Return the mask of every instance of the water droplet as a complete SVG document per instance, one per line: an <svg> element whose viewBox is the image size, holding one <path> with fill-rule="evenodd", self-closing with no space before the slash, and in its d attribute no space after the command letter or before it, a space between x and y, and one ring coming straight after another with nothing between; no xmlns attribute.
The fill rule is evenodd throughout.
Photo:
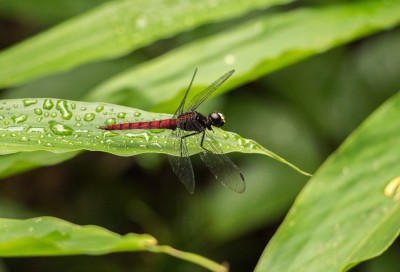
<svg viewBox="0 0 400 272"><path fill-rule="evenodd" d="M54 104L52 100L50 99L45 99L44 103L43 104L43 108L47 110L51 110L53 108Z"/></svg>
<svg viewBox="0 0 400 272"><path fill-rule="evenodd" d="M226 133L224 133L223 136L224 139L229 139L229 135Z"/></svg>
<svg viewBox="0 0 400 272"><path fill-rule="evenodd" d="M13 122L17 124L25 122L27 120L28 116L27 114L21 114L17 116L13 116L10 118L14 121Z"/></svg>
<svg viewBox="0 0 400 272"><path fill-rule="evenodd" d="M149 131L155 134L161 133L165 131L165 129L152 129Z"/></svg>
<svg viewBox="0 0 400 272"><path fill-rule="evenodd" d="M121 112L117 114L117 117L123 119L121 118L125 118L126 114L127 113Z"/></svg>
<svg viewBox="0 0 400 272"><path fill-rule="evenodd" d="M19 105L18 104L14 104L13 106L15 109L18 108Z"/></svg>
<svg viewBox="0 0 400 272"><path fill-rule="evenodd" d="M6 125L9 125L11 123L8 121L4 121L5 126Z"/></svg>
<svg viewBox="0 0 400 272"><path fill-rule="evenodd" d="M50 143L46 143L45 146L48 147L52 147L54 146Z"/></svg>
<svg viewBox="0 0 400 272"><path fill-rule="evenodd" d="M76 121L81 121L81 117L77 116L75 118Z"/></svg>
<svg viewBox="0 0 400 272"><path fill-rule="evenodd" d="M29 141L29 138L25 136L22 136L20 139L21 142L25 142Z"/></svg>
<svg viewBox="0 0 400 272"><path fill-rule="evenodd" d="M42 111L40 108L35 108L37 109L34 109L35 114L40 115L42 115L43 112Z"/></svg>
<svg viewBox="0 0 400 272"><path fill-rule="evenodd" d="M72 134L74 131L73 129L65 125L55 121L49 121L50 127L54 134L63 136L67 136L72 135Z"/></svg>
<svg viewBox="0 0 400 272"><path fill-rule="evenodd" d="M50 115L50 113L49 112L45 112L44 115L45 117L49 117Z"/></svg>
<svg viewBox="0 0 400 272"><path fill-rule="evenodd" d="M153 146L155 146L159 148L161 148L161 145L158 143L153 143Z"/></svg>
<svg viewBox="0 0 400 272"><path fill-rule="evenodd" d="M0 120L4 120L6 118L2 115L0 115Z"/></svg>
<svg viewBox="0 0 400 272"><path fill-rule="evenodd" d="M133 133L129 132L124 134L126 137L133 138L137 138L145 140L146 142L150 141L153 137L153 136L146 132L140 133Z"/></svg>
<svg viewBox="0 0 400 272"><path fill-rule="evenodd" d="M110 118L106 120L105 124L107 125L111 125L116 124L116 119L114 118Z"/></svg>
<svg viewBox="0 0 400 272"><path fill-rule="evenodd" d="M76 109L76 104L75 103L71 103L71 109Z"/></svg>
<svg viewBox="0 0 400 272"><path fill-rule="evenodd" d="M245 143L244 139L238 135L235 135L234 137L236 141L237 139L237 143L238 145L243 147Z"/></svg>
<svg viewBox="0 0 400 272"><path fill-rule="evenodd" d="M27 132L28 133L44 133L45 131L45 129L40 127L32 127L28 129Z"/></svg>
<svg viewBox="0 0 400 272"><path fill-rule="evenodd" d="M38 117L37 119L36 117L36 122L41 122L43 119L43 117Z"/></svg>
<svg viewBox="0 0 400 272"><path fill-rule="evenodd" d="M87 113L86 115L85 113L84 120L87 121L91 121L95 118L95 114L93 113Z"/></svg>
<svg viewBox="0 0 400 272"><path fill-rule="evenodd" d="M56 118L57 117L57 113L56 112L52 112L51 115L52 118Z"/></svg>
<svg viewBox="0 0 400 272"><path fill-rule="evenodd" d="M103 112L104 106L99 106L97 107L96 107L95 111L98 113L100 113L102 110Z"/></svg>
<svg viewBox="0 0 400 272"><path fill-rule="evenodd" d="M56 109L61 113L61 117L64 119L68 120L71 119L72 115L72 113L68 108L68 104L66 100L60 100L58 101L57 102Z"/></svg>
<svg viewBox="0 0 400 272"><path fill-rule="evenodd" d="M23 103L25 107L27 107L31 105L37 104L38 101L34 99L25 99L27 100L23 100Z"/></svg>
<svg viewBox="0 0 400 272"><path fill-rule="evenodd" d="M86 111L87 108L85 107L81 107L81 111Z"/></svg>
<svg viewBox="0 0 400 272"><path fill-rule="evenodd" d="M139 112L135 112L134 115L134 117L140 117L141 115L141 113Z"/></svg>
<svg viewBox="0 0 400 272"><path fill-rule="evenodd" d="M115 132L111 131L105 131L103 134L104 137L112 137L120 135L119 134Z"/></svg>

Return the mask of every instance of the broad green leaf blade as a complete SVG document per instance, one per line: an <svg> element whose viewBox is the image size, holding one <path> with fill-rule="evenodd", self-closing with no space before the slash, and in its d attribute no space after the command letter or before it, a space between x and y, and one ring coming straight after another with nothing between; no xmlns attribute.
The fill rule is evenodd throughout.
<svg viewBox="0 0 400 272"><path fill-rule="evenodd" d="M203 257L192 253L179 251L168 246L158 246L155 238L146 234L139 234L131 233L122 236L97 226L79 226L56 218L48 217L40 217L25 220L9 219L0 218L0 231L2 234L0 238L0 257L48 256L58 256L82 254L97 255L101 255L116 252L139 251L146 251L160 253L164 253L202 266L213 271L226 271L225 267Z"/></svg>
<svg viewBox="0 0 400 272"><path fill-rule="evenodd" d="M164 153L172 155L177 155L169 140L170 130L159 129L155 130L140 130L106 131L98 127L108 124L166 119L172 115L151 113L132 108L109 104L51 99L41 98L43 99L13 99L0 101L0 148L1 154L7 154L30 151L48 151L57 153L70 152L85 150L106 152L122 156L130 156L145 153ZM264 148L252 140L245 139L234 133L215 128L213 136L220 144L221 149L228 152L256 153L266 155L291 167L304 174L309 175L272 152ZM195 137L188 137L189 154L195 154L202 151Z"/></svg>
<svg viewBox="0 0 400 272"><path fill-rule="evenodd" d="M118 57L138 48L160 39L171 36L180 32L191 29L202 24L220 21L243 14L253 9L264 8L277 4L286 3L292 0L261 0L251 1L241 0L237 1L219 0L210 2L200 1L179 1L173 4L166 0L151 0L147 1L135 0L126 0L122 1L110 1L93 10L59 25L48 31L2 52L0 56L0 66L5 68L0 70L0 87L16 85L35 78L71 68L85 63Z"/></svg>
<svg viewBox="0 0 400 272"><path fill-rule="evenodd" d="M141 105L141 107L152 108L158 111L173 110L183 93L195 68L199 69L192 94L208 85L210 80L231 69L236 69L235 76L223 86L222 90L227 90L235 86L241 85L262 75L266 74L313 55L317 54L367 35L393 27L400 22L400 3L396 1L353 1L345 4L314 8L300 9L281 14L261 17L228 30L223 33L218 33L206 39L198 41L174 50L160 57L129 70L109 80L90 93L87 98L92 101L103 101L130 106Z"/></svg>
<svg viewBox="0 0 400 272"><path fill-rule="evenodd" d="M36 152L22 152L4 155L0 156L0 178L3 178L17 174L22 172L40 167L54 165L62 162L74 157L79 152L53 153L42 151L38 151Z"/></svg>
<svg viewBox="0 0 400 272"><path fill-rule="evenodd" d="M0 229L3 234L0 238L0 256L4 257L19 256L54 256L78 254L90 254L97 255L121 251L133 251L144 250L149 246L154 245L158 242L149 235L129 234L125 236L121 236L96 226L80 226L69 223L59 219L48 217L40 217L26 220L8 219L0 218Z"/></svg>
<svg viewBox="0 0 400 272"><path fill-rule="evenodd" d="M395 193L396 187L392 188L392 193L385 193L385 189L391 181L400 176L400 157L399 153L400 147L400 93L381 107L364 122L326 162L318 171L299 196L284 222L266 249L256 269L257 272L268 271L345 271L362 261L379 255L395 240L399 233L400 227L400 202Z"/></svg>

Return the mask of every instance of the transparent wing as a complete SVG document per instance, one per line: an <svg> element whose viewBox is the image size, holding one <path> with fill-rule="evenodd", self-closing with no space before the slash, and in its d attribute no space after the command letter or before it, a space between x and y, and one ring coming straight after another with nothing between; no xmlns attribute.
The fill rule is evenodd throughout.
<svg viewBox="0 0 400 272"><path fill-rule="evenodd" d="M181 137L182 131L178 129L178 130L172 132L168 139L172 146L172 148L177 152L173 155L168 155L168 158L174 172L179 178L189 192L193 195L195 186L195 181L193 168L189 157L186 143L184 138L181 144Z"/></svg>
<svg viewBox="0 0 400 272"><path fill-rule="evenodd" d="M205 100L220 86L234 73L233 69L222 76L200 93L195 96L188 104L184 109L183 111L185 112L189 112L193 111ZM186 100L186 94L185 96L184 100L185 98Z"/></svg>
<svg viewBox="0 0 400 272"><path fill-rule="evenodd" d="M180 104L175 113L173 117L175 117L183 113L183 111L186 99L191 87L197 72L197 68L196 68L193 75L190 83Z"/></svg>
<svg viewBox="0 0 400 272"><path fill-rule="evenodd" d="M205 131L206 135L203 145L207 151L200 153L200 156L203 161L210 170L213 175L225 186L235 192L239 193L243 193L245 190L245 182L244 178L242 174L236 165L230 160L228 156L223 153L217 142L213 139L208 131Z"/></svg>

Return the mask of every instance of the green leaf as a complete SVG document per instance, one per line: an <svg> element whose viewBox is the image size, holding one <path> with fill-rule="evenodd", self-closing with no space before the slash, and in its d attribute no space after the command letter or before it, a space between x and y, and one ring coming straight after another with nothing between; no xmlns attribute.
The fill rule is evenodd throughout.
<svg viewBox="0 0 400 272"><path fill-rule="evenodd" d="M210 2L198 1L180 1L176 3L166 0L151 0L147 1L135 0L126 0L124 1L110 1L93 10L59 25L48 31L2 52L0 56L1 67L8 67L0 70L0 87L15 85L41 76L72 68L85 63L118 57L157 40L168 37L183 31L191 29L202 24L220 21L243 14L253 9L264 8L277 4L289 2L292 0L262 0L250 1L242 0L238 1L218 0Z"/></svg>
<svg viewBox="0 0 400 272"><path fill-rule="evenodd" d="M25 220L7 219L0 219L0 231L2 234L0 237L0 257L46 256L57 256L83 254L96 255L101 255L115 252L138 251L147 251L159 253L164 253L195 263L213 271L226 271L225 267L196 254L179 251L168 246L159 246L155 238L146 234L136 234L132 233L122 236L97 226L80 226L58 219L50 217L40 217Z"/></svg>
<svg viewBox="0 0 400 272"><path fill-rule="evenodd" d="M188 79L196 66L200 69L195 82L198 90L207 85L210 79L232 68L236 68L235 77L224 85L223 91L241 85L266 74L306 58L359 38L397 25L400 21L400 3L396 1L354 1L345 4L315 8L300 9L275 15L260 17L232 28L222 33L218 33L206 39L195 41L190 44L174 50L160 57L133 68L108 80L88 95L87 99L94 101L103 101L130 106L139 105L159 111L172 110L177 104L187 85ZM192 95L197 91L193 90Z"/></svg>
<svg viewBox="0 0 400 272"><path fill-rule="evenodd" d="M300 194L285 220L267 247L257 266L256 271L345 271L364 260L380 255L398 237L400 226L400 206L399 195L396 191L399 185L400 143L399 133L400 129L400 93L387 102L366 120L322 166Z"/></svg>
<svg viewBox="0 0 400 272"><path fill-rule="evenodd" d="M98 128L101 126L118 123L157 120L171 118L171 115L146 112L137 109L102 103L92 103L76 101L49 99L44 98L40 99L13 99L0 101L0 118L1 122L0 133L0 154L9 154L17 152L36 151L48 151L57 153L78 151L85 150L106 152L122 156L130 156L145 153L162 153L177 155L169 140L170 130L161 129L151 130L138 130L108 131ZM221 149L227 152L234 152L253 153L266 155L287 165L304 174L308 174L252 140L245 139L234 133L215 128L213 136L220 144ZM189 154L195 154L202 151L195 137L188 137Z"/></svg>
<svg viewBox="0 0 400 272"><path fill-rule="evenodd" d="M22 152L11 154L4 155L0 156L0 178L4 178L25 171L37 168L38 167L48 166L57 164L74 157L78 152L58 153L51 153L44 151L38 151L36 152ZM0 126L0 132L2 129Z"/></svg>

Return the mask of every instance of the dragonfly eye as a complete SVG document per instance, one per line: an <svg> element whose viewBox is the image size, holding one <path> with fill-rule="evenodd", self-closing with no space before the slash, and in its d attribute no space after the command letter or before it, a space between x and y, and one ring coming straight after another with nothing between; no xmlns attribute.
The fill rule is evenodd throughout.
<svg viewBox="0 0 400 272"><path fill-rule="evenodd" d="M212 125L216 127L222 127L224 125L225 121L223 114L221 113L214 112L209 115L208 118Z"/></svg>

